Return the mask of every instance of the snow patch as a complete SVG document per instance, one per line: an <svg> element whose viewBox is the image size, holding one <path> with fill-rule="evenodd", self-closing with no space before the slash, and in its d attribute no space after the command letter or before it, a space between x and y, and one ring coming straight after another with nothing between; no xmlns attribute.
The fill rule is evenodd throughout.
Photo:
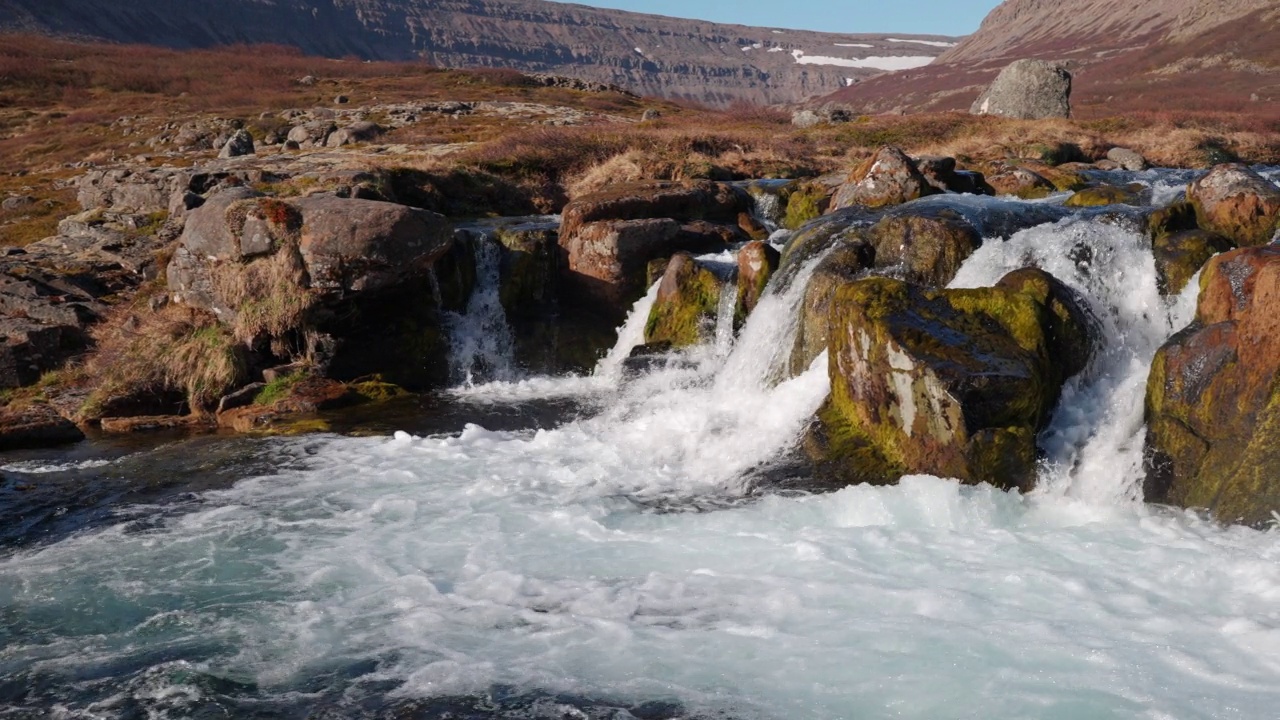
<svg viewBox="0 0 1280 720"><path fill-rule="evenodd" d="M896 43L912 43L946 48L955 47L956 43L950 42L923 40L909 39L887 38L886 41Z"/></svg>
<svg viewBox="0 0 1280 720"><path fill-rule="evenodd" d="M860 43L834 43L834 46L839 47L869 48L873 48L874 46L870 44Z"/></svg>
<svg viewBox="0 0 1280 720"><path fill-rule="evenodd" d="M790 52L798 64L828 65L855 68L870 68L884 70L905 70L925 66L932 62L934 58L930 56L915 56L889 57L875 56L863 58L843 58L815 55L807 55L801 50L794 50Z"/></svg>

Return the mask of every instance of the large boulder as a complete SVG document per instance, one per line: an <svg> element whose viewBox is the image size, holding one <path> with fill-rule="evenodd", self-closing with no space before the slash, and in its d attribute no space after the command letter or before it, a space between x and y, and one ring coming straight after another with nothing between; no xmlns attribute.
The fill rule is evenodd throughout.
<svg viewBox="0 0 1280 720"><path fill-rule="evenodd" d="M1088 355L1091 322L1070 290L1041 270L1019 270L995 288L932 291L896 279L866 278L837 289L830 315L831 396L819 414L821 422L806 444L825 470L845 482L894 482L904 474L927 473L1003 487L1031 488L1035 477L1035 438L1049 418L1065 379L1081 370Z"/></svg>
<svg viewBox="0 0 1280 720"><path fill-rule="evenodd" d="M1205 266L1195 321L1168 341L1155 355L1148 381L1146 401L1147 439L1145 494L1148 501L1211 510L1221 521L1268 524L1280 509L1280 303L1280 247L1268 246L1229 251L1214 258Z"/></svg>
<svg viewBox="0 0 1280 720"><path fill-rule="evenodd" d="M558 242L565 261L560 266L565 289L581 303L588 303L596 312L613 317L621 317L645 290L645 270L650 261L681 251L708 252L723 250L728 244L749 239L737 225L739 214L749 209L750 200L746 193L724 183L705 182L629 184L577 199L564 208Z"/></svg>
<svg viewBox="0 0 1280 720"><path fill-rule="evenodd" d="M1280 189L1243 164L1226 164L1217 166L1204 176L1190 184L1187 190L1187 199L1193 205L1199 227L1229 238L1242 248L1268 244L1280 228Z"/></svg>
<svg viewBox="0 0 1280 720"><path fill-rule="evenodd" d="M235 131L221 149L218 158L225 159L255 154L255 147L253 137L247 130L241 129Z"/></svg>
<svg viewBox="0 0 1280 720"><path fill-rule="evenodd" d="M852 172L843 185L837 190L830 206L831 211L856 205L872 208L876 208L900 204L917 198L942 192L921 173L914 160L896 147L884 146L868 161Z"/></svg>
<svg viewBox="0 0 1280 720"><path fill-rule="evenodd" d="M408 277L422 276L433 261L448 249L453 234L447 220L433 213L396 204L323 195L283 201L241 189L219 193L191 212L168 270L168 286L175 301L212 310L231 323L252 303L255 313L283 302L290 294L303 293L318 301L335 301L354 294L390 288Z"/></svg>
<svg viewBox="0 0 1280 720"><path fill-rule="evenodd" d="M725 282L710 269L696 262L690 253L679 252L670 259L659 283L658 291L645 328L645 344L661 343L668 347L682 347L694 345L714 337L720 300Z"/></svg>
<svg viewBox="0 0 1280 720"><path fill-rule="evenodd" d="M989 114L1021 119L1066 118L1071 114L1070 100L1072 76L1062 65L1041 60L1024 59L1013 62L1003 69L996 79L973 103L970 112L974 114Z"/></svg>

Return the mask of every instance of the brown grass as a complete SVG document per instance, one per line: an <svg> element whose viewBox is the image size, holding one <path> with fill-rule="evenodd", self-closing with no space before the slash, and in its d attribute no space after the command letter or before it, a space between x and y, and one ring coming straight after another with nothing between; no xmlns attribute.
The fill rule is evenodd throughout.
<svg viewBox="0 0 1280 720"><path fill-rule="evenodd" d="M316 302L316 293L300 286L305 269L295 245L290 243L273 254L242 264L231 263L220 266L214 270L214 288L218 295L236 313L231 335L246 346L252 346L263 339L271 343L273 354L283 357L299 352L298 348L287 347L289 340L301 337L307 328L307 319Z"/></svg>
<svg viewBox="0 0 1280 720"><path fill-rule="evenodd" d="M130 308L122 308L116 315L95 328L96 350L84 365L84 373L93 389L81 412L84 417L93 417L96 408L114 397L153 394L175 391L184 393L193 412L207 409L243 378L245 365L241 348L213 314L181 305L168 305L154 312L142 302Z"/></svg>

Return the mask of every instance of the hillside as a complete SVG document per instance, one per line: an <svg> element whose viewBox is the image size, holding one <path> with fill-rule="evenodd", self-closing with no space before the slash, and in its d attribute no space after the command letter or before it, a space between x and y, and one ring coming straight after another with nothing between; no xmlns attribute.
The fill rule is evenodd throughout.
<svg viewBox="0 0 1280 720"><path fill-rule="evenodd" d="M978 31L947 51L928 67L886 75L835 93L831 99L874 112L964 110L1003 66L1016 58L1032 57L1066 61L1075 75L1073 104L1077 113L1088 117L1120 112L1169 109L1274 114L1280 112L1280 43L1274 42L1280 31L1280 5L1270 0L1008 0L990 13Z"/></svg>
<svg viewBox="0 0 1280 720"><path fill-rule="evenodd" d="M421 60L443 67L498 67L559 74L619 85L640 94L726 106L737 100L768 104L794 102L826 93L890 70L921 66L955 43L956 38L908 35L848 35L728 25L533 0L225 0L215 3L192 0L138 0L124 4L109 0L0 0L0 29L184 48L247 43L272 43L292 46L314 55L381 60Z"/></svg>

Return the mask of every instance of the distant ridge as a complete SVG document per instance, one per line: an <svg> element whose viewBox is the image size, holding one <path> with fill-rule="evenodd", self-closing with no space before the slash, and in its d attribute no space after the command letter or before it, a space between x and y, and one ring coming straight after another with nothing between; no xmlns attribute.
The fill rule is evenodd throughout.
<svg viewBox="0 0 1280 720"><path fill-rule="evenodd" d="M1079 114L1168 109L1275 113L1280 110L1280 3L1276 0L1007 0L989 14L978 31L948 50L928 67L881 76L831 95L831 100L847 103L870 112L966 109L1002 66L1015 59L1029 57L1067 61L1075 76L1073 103Z"/></svg>
<svg viewBox="0 0 1280 720"><path fill-rule="evenodd" d="M923 65L959 39L934 35L836 34L729 25L534 0L105 0L0 0L0 29L186 48L243 43L274 43L298 47L309 54L384 60L420 59L444 67L501 67L560 74L619 85L638 93L723 106L738 100L769 104L794 102L824 94L891 69Z"/></svg>

